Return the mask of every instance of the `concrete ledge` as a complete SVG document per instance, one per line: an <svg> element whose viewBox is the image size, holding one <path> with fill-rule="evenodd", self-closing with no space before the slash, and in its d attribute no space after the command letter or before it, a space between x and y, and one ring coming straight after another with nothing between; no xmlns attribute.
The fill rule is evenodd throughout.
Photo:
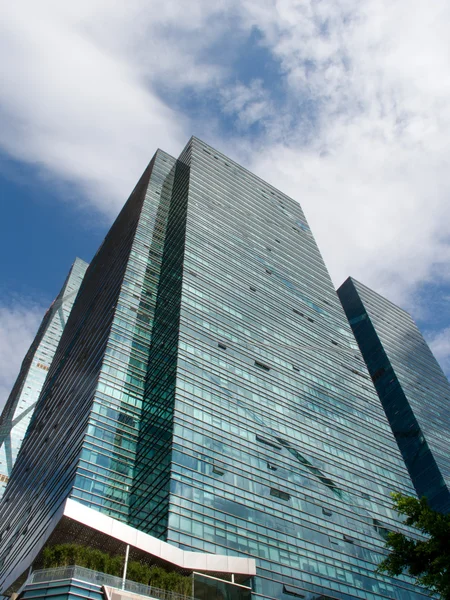
<svg viewBox="0 0 450 600"><path fill-rule="evenodd" d="M154 558L156 563L165 563L183 571L197 571L213 575L233 575L242 581L256 574L256 564L254 559L181 550L170 544L134 528L82 504L69 498L57 510L38 541L28 555L13 568L3 581L1 593L13 593L25 582L27 572L36 560L39 564L39 556L46 543L51 544L73 542L104 548L109 545L110 551L117 553L125 552L125 548L128 544L131 550Z"/></svg>
<svg viewBox="0 0 450 600"><path fill-rule="evenodd" d="M185 551L105 515L74 500L69 498L64 505L63 515L79 523L131 546L157 558L170 563L182 569L199 571L252 576L256 574L256 564L254 559L196 552Z"/></svg>

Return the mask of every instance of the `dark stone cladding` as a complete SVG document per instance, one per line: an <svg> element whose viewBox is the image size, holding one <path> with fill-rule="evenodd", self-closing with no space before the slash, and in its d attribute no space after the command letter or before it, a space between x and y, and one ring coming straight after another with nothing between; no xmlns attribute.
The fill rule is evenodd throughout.
<svg viewBox="0 0 450 600"><path fill-rule="evenodd" d="M103 356L115 310L115 306L127 263L154 162L153 158L110 230L86 272L77 300L70 315L15 466L15 471L0 506L2 529L0 544L0 587L17 563L31 554L53 516L71 492Z"/></svg>

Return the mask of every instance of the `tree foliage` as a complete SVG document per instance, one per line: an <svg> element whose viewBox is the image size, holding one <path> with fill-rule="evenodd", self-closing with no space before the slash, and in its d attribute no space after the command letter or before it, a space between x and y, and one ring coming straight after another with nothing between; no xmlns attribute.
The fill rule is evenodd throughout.
<svg viewBox="0 0 450 600"><path fill-rule="evenodd" d="M76 565L119 577L123 575L124 556L115 556L99 550L76 544L61 544L44 548L42 556L44 568L51 568ZM142 562L129 560L127 570L127 579L150 586L176 592L183 595L191 595L191 579L176 572L168 572L164 569L155 565L150 566Z"/></svg>
<svg viewBox="0 0 450 600"><path fill-rule="evenodd" d="M433 593L440 594L443 599L450 600L450 515L441 514L431 509L426 498L418 499L397 493L392 494L394 502L394 507L398 512L406 517L405 524L414 527L425 535L427 539L419 540L410 538L399 532L390 532L387 537L386 545L390 550L388 557L381 562L378 568L378 572L384 572L392 576L398 575L404 572L414 577L418 583L425 587Z"/></svg>

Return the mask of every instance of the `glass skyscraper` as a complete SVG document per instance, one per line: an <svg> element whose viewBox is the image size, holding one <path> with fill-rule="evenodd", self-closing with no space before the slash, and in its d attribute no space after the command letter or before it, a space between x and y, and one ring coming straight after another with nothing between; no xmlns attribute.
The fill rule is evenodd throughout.
<svg viewBox="0 0 450 600"><path fill-rule="evenodd" d="M77 257L60 292L46 313L33 342L28 351L22 364L20 372L0 417L0 499L3 494L32 415L66 322L71 310L83 277L88 265L82 260Z"/></svg>
<svg viewBox="0 0 450 600"><path fill-rule="evenodd" d="M432 507L443 512L450 512L450 384L410 315L400 308L354 279L350 278L339 288L338 293L349 320L407 466L418 495L427 497Z"/></svg>
<svg viewBox="0 0 450 600"><path fill-rule="evenodd" d="M113 519L119 532L124 525L169 543L171 547L204 555L255 558L257 571L252 583L254 599L320 599L417 600L428 597L406 577L393 579L375 574L388 530L409 531L391 508L391 491L415 494L411 480L343 310L299 204L196 138L192 138L177 160L158 150L90 265L60 343L1 507L0 580L3 591L30 566L59 518L60 507L67 501Z"/></svg>

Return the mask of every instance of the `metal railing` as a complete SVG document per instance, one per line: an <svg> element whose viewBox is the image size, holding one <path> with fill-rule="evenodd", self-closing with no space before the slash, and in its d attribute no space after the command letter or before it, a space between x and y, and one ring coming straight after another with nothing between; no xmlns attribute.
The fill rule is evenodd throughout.
<svg viewBox="0 0 450 600"><path fill-rule="evenodd" d="M75 579L100 586L108 586L114 588L119 592L129 592L141 595L158 600L196 600L193 597L167 590L162 589L128 580L125 580L124 587L122 578L95 571L84 567L74 566L69 566L50 569L38 570L32 573L26 585L31 584L43 583L62 580Z"/></svg>

